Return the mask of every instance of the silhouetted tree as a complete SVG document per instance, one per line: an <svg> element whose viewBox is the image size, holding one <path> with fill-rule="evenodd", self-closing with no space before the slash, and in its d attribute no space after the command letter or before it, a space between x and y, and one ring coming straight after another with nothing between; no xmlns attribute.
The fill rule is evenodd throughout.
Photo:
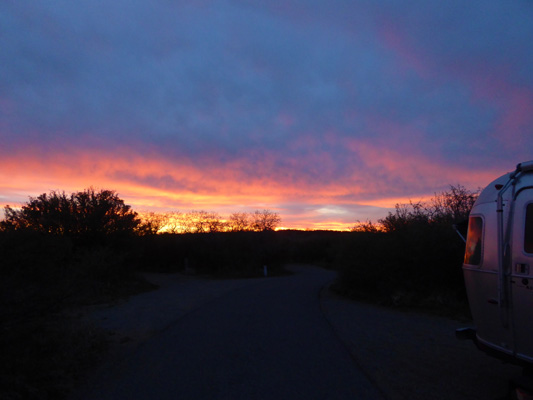
<svg viewBox="0 0 533 400"><path fill-rule="evenodd" d="M153 235L159 233L163 229L168 229L171 227L169 225L170 215L167 213L145 212L140 214L141 222L137 228L137 232L142 235Z"/></svg>
<svg viewBox="0 0 533 400"><path fill-rule="evenodd" d="M253 229L257 231L270 231L274 230L280 225L281 219L278 214L266 209L261 211L257 209L252 216L252 221L253 219L252 225Z"/></svg>
<svg viewBox="0 0 533 400"><path fill-rule="evenodd" d="M184 232L189 233L204 233L208 232L208 229L205 217L204 218L205 211L198 211L194 210L183 214L182 225Z"/></svg>
<svg viewBox="0 0 533 400"><path fill-rule="evenodd" d="M19 209L14 209L9 206L5 206L5 220L0 223L3 230L30 230L46 234L63 235L87 239L119 233L132 233L136 229L140 222L135 212L119 198L116 192L109 190L96 191L93 187L68 195L63 192L52 191L48 194L44 193L35 198L31 197L28 202Z"/></svg>
<svg viewBox="0 0 533 400"><path fill-rule="evenodd" d="M251 224L251 219L249 214L245 212L240 213L236 212L229 216L228 225L228 230L235 232L249 231L251 229L250 222Z"/></svg>
<svg viewBox="0 0 533 400"><path fill-rule="evenodd" d="M430 222L430 215L425 212L425 208L421 202L411 202L408 204L396 204L394 213L391 212L384 218L377 221L383 228L384 232L389 232L399 230L417 225L428 225Z"/></svg>
<svg viewBox="0 0 533 400"><path fill-rule="evenodd" d="M481 190L472 191L459 184L455 186L451 185L449 191L446 191L436 194L427 208L428 212L433 220L451 223L459 223L467 219L472 208L479 195Z"/></svg>
<svg viewBox="0 0 533 400"><path fill-rule="evenodd" d="M186 220L185 214L181 212L177 211L172 211L165 213L166 219L166 223L165 232L171 233L173 234L184 233L185 231L184 225Z"/></svg>
<svg viewBox="0 0 533 400"><path fill-rule="evenodd" d="M225 222L221 220L221 216L218 213L214 212L208 212L204 215L208 231L209 232L222 232L224 231L226 226Z"/></svg>
<svg viewBox="0 0 533 400"><path fill-rule="evenodd" d="M218 213L205 211L204 210L196 211L193 210L184 214L177 214L175 226L173 233L198 233L221 232L225 230L225 225Z"/></svg>
<svg viewBox="0 0 533 400"><path fill-rule="evenodd" d="M72 234L76 229L76 223L73 219L74 207L73 195L68 196L63 192L52 191L48 194L45 193L35 198L30 197L29 202L20 209L16 209L12 208L8 205L4 207L5 219L0 224L4 230L18 230L29 229L43 233L58 234Z"/></svg>
<svg viewBox="0 0 533 400"><path fill-rule="evenodd" d="M427 202L411 202L408 204L396 204L394 213L389 212L388 216L378 221L381 225L384 231L393 231L402 229L407 227L439 224L451 226L467 219L471 209L477 198L480 191L471 191L460 185L455 186L451 185L450 190L435 194L435 196Z"/></svg>
<svg viewBox="0 0 533 400"><path fill-rule="evenodd" d="M374 223L370 220L366 220L365 222L357 221L356 225L353 226L350 230L353 232L358 232L375 233L379 232L383 230L383 225Z"/></svg>

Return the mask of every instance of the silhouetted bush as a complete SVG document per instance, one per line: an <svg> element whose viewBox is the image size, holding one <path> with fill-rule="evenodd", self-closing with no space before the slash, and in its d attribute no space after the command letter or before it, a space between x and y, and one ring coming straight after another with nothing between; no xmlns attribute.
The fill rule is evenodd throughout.
<svg viewBox="0 0 533 400"><path fill-rule="evenodd" d="M277 232L217 232L197 234L167 234L148 236L134 237L135 249L125 261L138 270L168 272L183 272L201 274L209 274L219 276L238 276L247 277L258 276L263 273L263 266L267 265L271 274L282 273L282 264L287 261L283 258L282 243Z"/></svg>
<svg viewBox="0 0 533 400"><path fill-rule="evenodd" d="M7 205L4 210L5 219L0 222L0 229L7 232L22 231L31 231L48 235L67 236L73 239L78 243L83 245L94 244L103 244L109 236L115 236L133 234L140 223L136 213L132 211L130 206L125 204L114 191L108 190L97 191L91 187L82 191L68 195L63 192L52 191L48 194L44 193L35 198L30 197L29 201L19 209L14 209Z"/></svg>
<svg viewBox="0 0 533 400"><path fill-rule="evenodd" d="M338 264L341 268L341 273L337 288L342 294L355 298L370 299L384 304L409 306L438 305L445 302L464 302L465 292L461 269L464 250L464 244L452 229L448 230L441 226L427 226L395 232L383 233L354 233L352 244L340 254Z"/></svg>
<svg viewBox="0 0 533 400"><path fill-rule="evenodd" d="M379 222L378 229L364 229L354 232L349 245L345 244L339 252L337 264L342 272L335 288L341 294L352 298L365 299L389 305L436 309L450 314L467 312L466 292L462 272L462 262L464 254L464 243L454 230L453 225L466 218L477 196L477 192L471 192L460 186L452 187L450 191L439 194L427 203L411 203L407 205L397 205L395 211Z"/></svg>

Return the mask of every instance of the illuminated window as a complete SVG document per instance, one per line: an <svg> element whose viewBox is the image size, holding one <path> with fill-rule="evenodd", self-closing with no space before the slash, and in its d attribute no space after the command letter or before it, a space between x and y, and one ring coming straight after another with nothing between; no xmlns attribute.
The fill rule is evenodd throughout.
<svg viewBox="0 0 533 400"><path fill-rule="evenodd" d="M528 253L533 253L533 203L527 204L526 213L525 229L524 240L524 250Z"/></svg>
<svg viewBox="0 0 533 400"><path fill-rule="evenodd" d="M483 226L483 221L481 217L470 217L469 222L467 238L465 254L464 263L471 265L480 265L481 261L482 240Z"/></svg>

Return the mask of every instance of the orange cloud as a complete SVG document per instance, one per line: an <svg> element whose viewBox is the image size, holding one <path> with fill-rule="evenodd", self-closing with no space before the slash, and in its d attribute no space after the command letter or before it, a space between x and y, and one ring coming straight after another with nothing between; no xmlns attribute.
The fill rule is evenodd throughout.
<svg viewBox="0 0 533 400"><path fill-rule="evenodd" d="M232 161L220 166L210 165L198 167L186 159L177 161L161 158L154 154L143 155L128 149L109 152L83 151L72 151L46 156L33 152L20 153L5 157L0 162L0 186L3 193L13 193L24 192L28 194L35 194L56 189L71 191L90 186L112 188L145 206L166 207L189 205L202 205L213 204L228 205L246 203L269 204L288 196L298 197L307 196L306 188L296 185L288 185L282 178L258 174L258 178L250 178L250 174L239 173L251 168L242 161ZM267 172L270 167L267 161L254 167Z"/></svg>
<svg viewBox="0 0 533 400"><path fill-rule="evenodd" d="M360 165L344 177L324 183L324 179L313 182L298 177L296 172L277 167L273 157L266 155L257 158L251 163L243 159L235 159L219 165L214 162L194 162L185 158L175 160L161 157L156 153L148 151L144 154L127 147L103 151L87 150L71 150L44 155L37 150L13 153L3 157L0 163L0 203L15 205L25 202L28 196L35 196L51 190L77 191L92 186L96 188L116 190L136 211L158 211L204 209L226 214L233 212L267 208L280 213L285 228L347 230L358 220L374 219L385 216L396 203L406 203L409 199L418 200L420 196L431 197L434 193L423 192L426 187L441 187L445 183L460 183L468 187L478 187L482 181L487 183L497 176L493 171L469 171L459 166L445 165L415 152L408 158L400 151L359 140L349 140L345 144ZM411 197L404 196L410 191L415 194ZM371 208L353 208L366 205ZM391 183L400 182L400 187Z"/></svg>

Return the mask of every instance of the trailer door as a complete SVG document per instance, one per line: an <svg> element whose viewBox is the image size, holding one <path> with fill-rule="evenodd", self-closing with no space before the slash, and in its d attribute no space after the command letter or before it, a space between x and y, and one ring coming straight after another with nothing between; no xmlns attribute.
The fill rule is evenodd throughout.
<svg viewBox="0 0 533 400"><path fill-rule="evenodd" d="M533 243L533 188L520 191L515 202L512 245L511 281L512 313L514 337L514 347L517 357L533 362Z"/></svg>

